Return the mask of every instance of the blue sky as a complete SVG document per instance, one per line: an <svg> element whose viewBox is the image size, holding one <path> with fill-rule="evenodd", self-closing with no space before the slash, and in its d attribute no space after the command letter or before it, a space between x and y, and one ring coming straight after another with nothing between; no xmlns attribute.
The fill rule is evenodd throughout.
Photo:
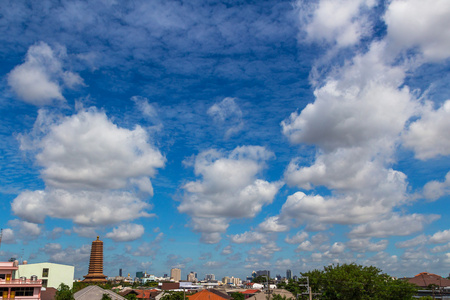
<svg viewBox="0 0 450 300"><path fill-rule="evenodd" d="M76 265L76 278L87 274L90 244L99 234L105 245L105 275L116 276L120 267L128 274L143 270L161 277L173 267L181 267L183 279L192 270L202 278L206 274L246 278L253 270L270 269L273 275L292 270L294 274L333 263L356 263L376 266L394 276L412 276L425 270L447 276L450 263L449 195L450 191L450 102L449 97L450 5L448 1L399 0L237 1L94 1L4 1L0 1L0 116L0 210L3 235L0 251L2 261L14 256L30 262L49 261Z"/></svg>

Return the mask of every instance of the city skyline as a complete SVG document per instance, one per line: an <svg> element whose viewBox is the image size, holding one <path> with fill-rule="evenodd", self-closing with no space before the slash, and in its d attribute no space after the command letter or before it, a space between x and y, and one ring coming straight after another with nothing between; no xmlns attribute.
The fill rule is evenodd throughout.
<svg viewBox="0 0 450 300"><path fill-rule="evenodd" d="M169 275L172 268L180 268L182 280L191 272L246 278L254 270L269 270L274 274L298 273L336 263L355 263L375 266L395 277L411 276L426 271L446 276L450 269L450 196L450 18L450 2L413 0L219 1L113 1L36 1L0 1L0 48L0 135L0 227L2 231L0 262L13 257L33 263L50 262L74 265L76 279L88 274L91 242L99 235L104 247L104 276L116 276L120 268L133 275L136 271Z"/></svg>

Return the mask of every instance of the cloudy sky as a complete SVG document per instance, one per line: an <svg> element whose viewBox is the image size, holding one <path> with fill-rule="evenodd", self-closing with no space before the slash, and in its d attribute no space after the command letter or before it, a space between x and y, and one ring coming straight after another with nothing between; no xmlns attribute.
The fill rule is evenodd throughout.
<svg viewBox="0 0 450 300"><path fill-rule="evenodd" d="M3 229L0 261L15 257L32 262L46 261L76 265L76 277L86 276L91 243L98 234L105 243L105 275L116 276L120 267L128 274L143 270L161 277L173 267L181 267L183 279L190 272L245 278L254 270L268 269L276 276L291 268L294 274L333 263L356 263L376 266L394 276L412 276L425 270L446 276L450 267L450 36L450 1L442 0L201 1L36 1L0 0L0 18L0 225Z"/></svg>

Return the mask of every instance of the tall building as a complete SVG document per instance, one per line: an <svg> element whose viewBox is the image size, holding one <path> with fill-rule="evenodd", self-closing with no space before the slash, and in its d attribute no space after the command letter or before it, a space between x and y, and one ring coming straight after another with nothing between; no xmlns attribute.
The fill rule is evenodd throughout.
<svg viewBox="0 0 450 300"><path fill-rule="evenodd" d="M286 278L288 279L292 279L292 273L290 269L289 268L286 272Z"/></svg>
<svg viewBox="0 0 450 300"><path fill-rule="evenodd" d="M108 276L103 275L103 242L99 240L98 235L96 240L92 242L91 253L88 273L83 281L83 282L102 283L107 283L106 277Z"/></svg>
<svg viewBox="0 0 450 300"><path fill-rule="evenodd" d="M205 280L208 281L214 281L215 279L215 275L213 274L206 274L205 276Z"/></svg>
<svg viewBox="0 0 450 300"><path fill-rule="evenodd" d="M191 282L195 282L197 281L196 274L195 272L190 272L187 276L187 281Z"/></svg>
<svg viewBox="0 0 450 300"><path fill-rule="evenodd" d="M224 278L223 276L222 283L224 284L228 284L230 280L230 277L226 276Z"/></svg>
<svg viewBox="0 0 450 300"><path fill-rule="evenodd" d="M181 270L178 268L172 268L171 271L170 276L175 282L179 282L181 279Z"/></svg>
<svg viewBox="0 0 450 300"><path fill-rule="evenodd" d="M256 271L256 277L261 276L268 276L266 277L270 278L270 271L266 270L258 270L260 271Z"/></svg>

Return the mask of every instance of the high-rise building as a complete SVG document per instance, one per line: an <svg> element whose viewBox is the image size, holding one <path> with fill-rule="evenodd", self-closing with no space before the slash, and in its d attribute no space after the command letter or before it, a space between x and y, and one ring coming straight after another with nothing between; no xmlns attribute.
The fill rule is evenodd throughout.
<svg viewBox="0 0 450 300"><path fill-rule="evenodd" d="M268 276L266 277L270 278L270 271L266 270L258 270L260 271L256 271L256 277L261 276Z"/></svg>
<svg viewBox="0 0 450 300"><path fill-rule="evenodd" d="M170 274L171 279L172 279L172 277L175 282L179 282L181 279L181 270L178 268L172 268Z"/></svg>
<svg viewBox="0 0 450 300"><path fill-rule="evenodd" d="M92 242L91 253L88 273L83 281L84 282L103 283L107 282L106 277L108 276L103 275L103 242L99 240L98 235L96 240Z"/></svg>
<svg viewBox="0 0 450 300"><path fill-rule="evenodd" d="M191 282L195 282L197 281L196 274L195 272L190 272L187 276L187 281Z"/></svg>
<svg viewBox="0 0 450 300"><path fill-rule="evenodd" d="M290 269L289 268L286 272L286 278L288 279L292 279L292 273Z"/></svg>
<svg viewBox="0 0 450 300"><path fill-rule="evenodd" d="M213 274L206 274L205 276L205 280L208 281L214 281L215 279L215 275Z"/></svg>
<svg viewBox="0 0 450 300"><path fill-rule="evenodd" d="M223 276L222 283L224 284L228 284L230 279L230 277L226 276L224 278Z"/></svg>

